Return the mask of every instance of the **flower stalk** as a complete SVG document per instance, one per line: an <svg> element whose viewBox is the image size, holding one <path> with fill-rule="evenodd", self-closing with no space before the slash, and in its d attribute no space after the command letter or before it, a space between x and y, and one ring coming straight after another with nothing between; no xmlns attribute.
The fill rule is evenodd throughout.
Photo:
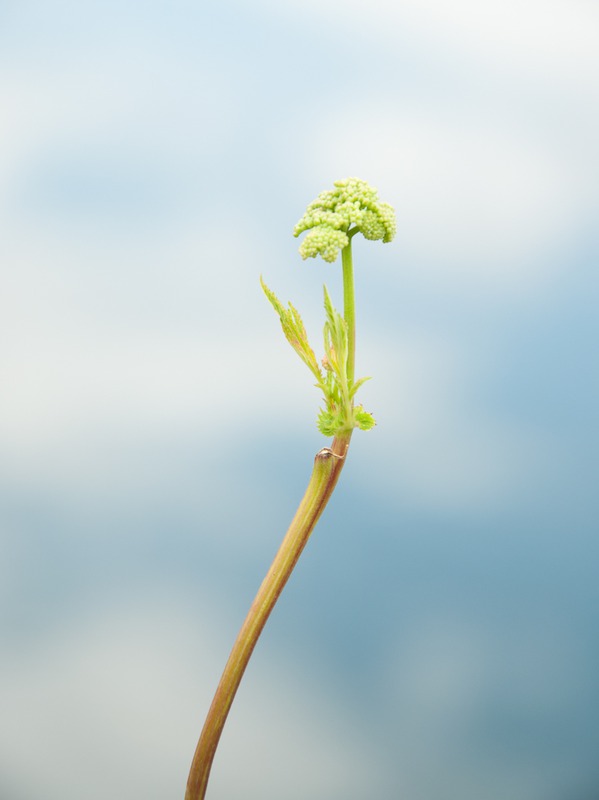
<svg viewBox="0 0 599 800"><path fill-rule="evenodd" d="M376 191L366 183L357 179L336 182L334 191L321 193L308 209L294 230L295 235L309 231L300 248L302 258L321 256L325 261L334 262L341 250L343 281L343 317L336 311L325 286L324 356L321 366L308 342L307 335L299 313L290 302L287 309L262 281L263 290L279 317L285 337L316 379L325 400L318 418L318 427L323 434L334 437L331 446L321 449L315 456L312 473L304 496L275 557L257 593L233 646L210 708L195 751L188 779L185 800L203 800L206 793L211 766L226 719L246 668L259 637L313 530L334 490L345 462L353 430L357 427L367 431L375 424L372 416L354 403L354 395L367 378L355 381L355 301L351 241L359 231L368 239L391 241L395 233L395 215L390 205L379 201Z"/></svg>
<svg viewBox="0 0 599 800"><path fill-rule="evenodd" d="M355 369L355 345L356 337L354 276L353 275L352 237L358 232L358 228L354 228L348 232L348 243L341 251L342 263L343 290L344 308L344 318L347 328L348 346L347 369L347 374L349 385L353 384Z"/></svg>

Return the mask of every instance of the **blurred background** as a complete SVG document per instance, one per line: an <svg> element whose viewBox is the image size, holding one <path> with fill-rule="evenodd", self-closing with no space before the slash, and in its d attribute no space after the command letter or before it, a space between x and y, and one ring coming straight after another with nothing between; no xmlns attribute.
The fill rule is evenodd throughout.
<svg viewBox="0 0 599 800"><path fill-rule="evenodd" d="M340 266L301 260L291 230L310 200L340 177L360 176L397 209L399 233L392 245L355 240L358 308L358 374L374 376L360 394L379 424L371 434L356 433L342 480L255 652L217 752L208 797L256 800L594 800L599 796L598 455L598 256L599 10L589 0L368 0L168 2L23 0L0 3L0 710L0 795L7 800L159 800L182 797L196 739L231 644L306 486L315 452L327 443L314 427L319 398L308 372L291 351L259 286L259 276L299 308L320 354L322 282L341 303Z"/></svg>

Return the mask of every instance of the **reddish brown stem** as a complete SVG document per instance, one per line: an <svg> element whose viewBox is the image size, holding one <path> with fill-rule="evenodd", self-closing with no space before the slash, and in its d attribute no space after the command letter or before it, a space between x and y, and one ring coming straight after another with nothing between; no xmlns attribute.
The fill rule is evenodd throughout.
<svg viewBox="0 0 599 800"><path fill-rule="evenodd" d="M313 471L307 489L293 520L265 578L260 587L237 637L224 670L206 719L193 759L188 779L185 800L204 800L210 772L216 750L227 716L251 655L267 620L291 574L307 542L335 487L344 464L352 433L346 432L335 437L331 448L322 449L315 457Z"/></svg>

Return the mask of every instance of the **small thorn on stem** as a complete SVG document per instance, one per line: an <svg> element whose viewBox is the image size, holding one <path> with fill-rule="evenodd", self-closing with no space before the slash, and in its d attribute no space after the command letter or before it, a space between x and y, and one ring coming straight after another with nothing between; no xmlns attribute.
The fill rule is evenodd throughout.
<svg viewBox="0 0 599 800"><path fill-rule="evenodd" d="M331 448L326 447L323 448L316 454L315 459L328 459L332 457L343 460L345 456L335 453Z"/></svg>

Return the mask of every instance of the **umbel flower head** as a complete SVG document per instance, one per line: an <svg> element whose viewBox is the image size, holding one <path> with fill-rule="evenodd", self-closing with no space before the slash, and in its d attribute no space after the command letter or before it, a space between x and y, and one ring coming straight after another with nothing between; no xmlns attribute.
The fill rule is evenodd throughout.
<svg viewBox="0 0 599 800"><path fill-rule="evenodd" d="M353 234L359 232L367 239L389 242L394 238L396 231L395 213L392 207L379 199L377 190L364 181L357 178L350 178L334 182L335 189L320 193L308 207L304 215L296 225L293 231L295 238L305 231L309 231L298 250L303 259L320 255L326 262L334 262L340 250L347 246Z"/></svg>

